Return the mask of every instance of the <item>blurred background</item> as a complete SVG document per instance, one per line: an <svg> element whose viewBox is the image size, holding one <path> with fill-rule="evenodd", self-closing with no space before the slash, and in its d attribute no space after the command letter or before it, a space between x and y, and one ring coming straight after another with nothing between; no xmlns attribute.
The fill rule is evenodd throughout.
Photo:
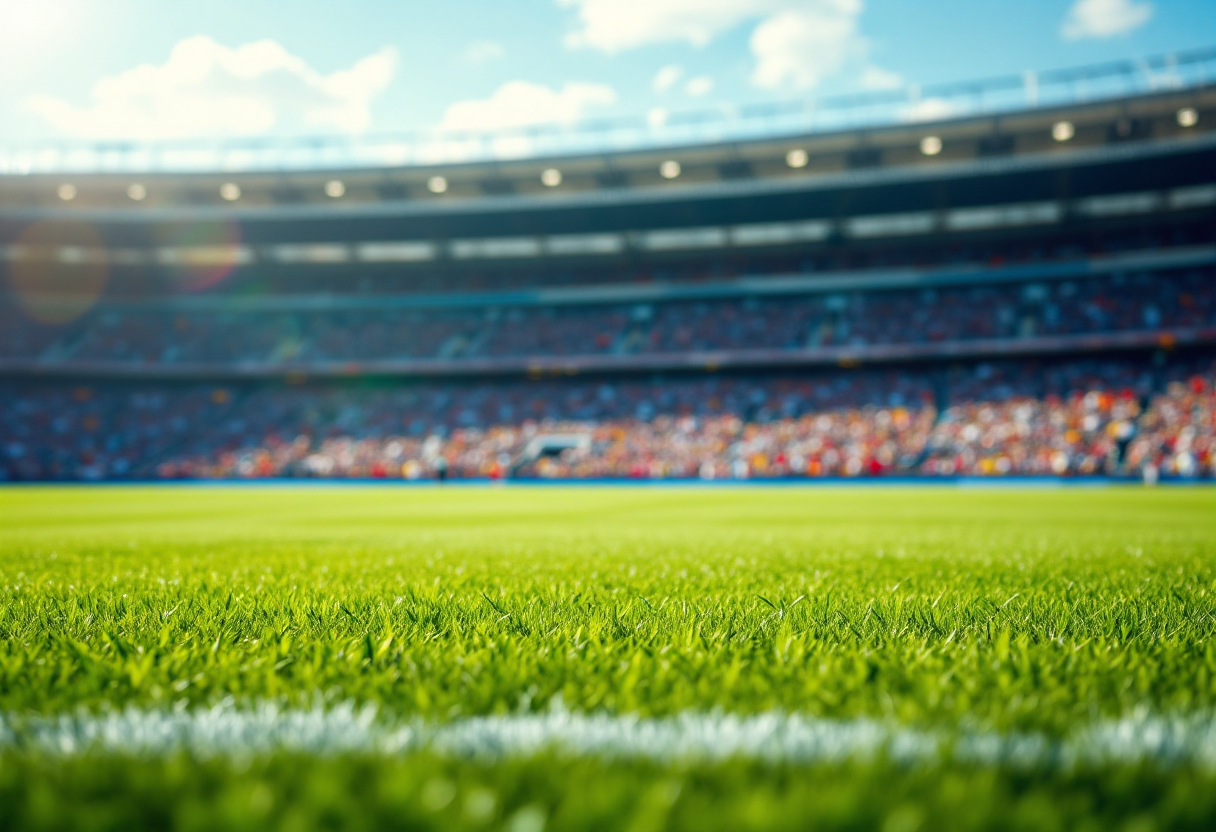
<svg viewBox="0 0 1216 832"><path fill-rule="evenodd" d="M529 0L525 2L174 3L0 0L0 481L332 477L416 480L577 478L730 480L823 477L992 477L1213 478L1216 469L1216 5L1188 0L939 0L912 5L891 0Z"/></svg>

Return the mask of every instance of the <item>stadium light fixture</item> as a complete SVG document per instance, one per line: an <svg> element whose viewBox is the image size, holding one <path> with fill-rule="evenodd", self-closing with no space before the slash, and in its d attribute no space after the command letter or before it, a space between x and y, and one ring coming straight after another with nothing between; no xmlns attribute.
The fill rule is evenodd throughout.
<svg viewBox="0 0 1216 832"><path fill-rule="evenodd" d="M335 179L327 182L324 187L325 194L332 198L340 198L345 194L346 190L345 184L340 180Z"/></svg>
<svg viewBox="0 0 1216 832"><path fill-rule="evenodd" d="M1055 141L1060 142L1066 142L1072 139L1075 134L1075 129L1073 124L1068 121L1059 121L1052 126L1052 136Z"/></svg>
<svg viewBox="0 0 1216 832"><path fill-rule="evenodd" d="M428 188L432 193L439 194L445 193L448 188L448 181L442 176L433 176L428 181Z"/></svg>
<svg viewBox="0 0 1216 832"><path fill-rule="evenodd" d="M808 164L809 156L805 150L798 148L789 151L786 155L786 164L791 168L799 169L804 167Z"/></svg>
<svg viewBox="0 0 1216 832"><path fill-rule="evenodd" d="M943 145L940 137L931 135L923 138L920 143L920 150L923 155L930 156L937 156L942 150Z"/></svg>
<svg viewBox="0 0 1216 832"><path fill-rule="evenodd" d="M1178 110L1177 115L1177 122L1180 126L1185 128L1195 126L1198 122L1198 111L1192 107L1185 107Z"/></svg>
<svg viewBox="0 0 1216 832"><path fill-rule="evenodd" d="M127 194L130 199L134 201L141 201L146 198L147 194L146 187L140 183L133 183L127 187Z"/></svg>
<svg viewBox="0 0 1216 832"><path fill-rule="evenodd" d="M678 177L681 173L681 167L678 161L672 160L667 160L662 162L659 168L659 172L662 177L668 179L673 179Z"/></svg>
<svg viewBox="0 0 1216 832"><path fill-rule="evenodd" d="M562 174L560 170L556 168L548 168L542 172L541 179L542 183L548 187L554 187L559 186L562 182Z"/></svg>
<svg viewBox="0 0 1216 832"><path fill-rule="evenodd" d="M229 182L220 186L220 196L227 201L235 201L239 199L241 195L241 189L237 184Z"/></svg>
<svg viewBox="0 0 1216 832"><path fill-rule="evenodd" d="M64 201L72 201L77 195L77 189L73 184L67 183L63 183L58 187L57 192L58 197Z"/></svg>

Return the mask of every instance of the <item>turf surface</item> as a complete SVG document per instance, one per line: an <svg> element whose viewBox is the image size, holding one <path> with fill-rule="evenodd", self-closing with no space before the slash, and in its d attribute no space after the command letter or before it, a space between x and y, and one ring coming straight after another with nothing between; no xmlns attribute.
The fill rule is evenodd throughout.
<svg viewBox="0 0 1216 832"><path fill-rule="evenodd" d="M374 703L382 720L441 722L548 710L652 717L780 712L839 720L862 719L944 733L966 730L1067 737L1079 727L1135 714L1209 717L1216 698L1216 489L986 490L863 488L120 488L0 488L0 713L14 719L122 708L195 710L230 700L237 709L273 701L288 709ZM806 828L1053 828L1206 828L1216 823L1216 774L1203 765L1134 762L1074 768L901 764L881 759L839 765L687 760L643 761L545 754L509 759L457 759L425 753L316 755L282 752L231 760L176 751L167 759L48 754L9 742L0 759L0 828L131 828L139 827L368 828L389 824L441 828Z"/></svg>

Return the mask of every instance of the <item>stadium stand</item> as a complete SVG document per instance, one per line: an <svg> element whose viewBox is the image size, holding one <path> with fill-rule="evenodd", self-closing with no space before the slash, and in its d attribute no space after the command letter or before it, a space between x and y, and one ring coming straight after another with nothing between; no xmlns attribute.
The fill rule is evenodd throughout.
<svg viewBox="0 0 1216 832"><path fill-rule="evenodd" d="M795 376L680 378L674 380L524 381L308 386L269 384L171 387L109 382L98 388L29 382L5 389L6 442L0 472L7 479L236 477L358 477L415 479L433 476L440 455L454 477L595 477L634 478L869 477L890 474L949 476L1142 474L1148 465L1167 476L1216 477L1216 367L1209 353L1158 363L1141 359L1018 361L894 370L826 371Z"/></svg>
<svg viewBox="0 0 1216 832"><path fill-rule="evenodd" d="M1200 84L1141 95L944 122L589 157L392 169L245 175L235 202L200 199L231 175L164 173L141 178L149 199L124 203L127 174L83 176L70 203L53 201L60 175L0 176L0 480L306 477L457 478L697 478L1045 476L1216 477L1216 88ZM305 199L319 176L347 181L342 201ZM558 189L526 184L553 164L569 170ZM677 157L688 175L666 182L649 169ZM939 137L946 152L931 158L915 150L924 135ZM436 175L452 185L440 195L417 184ZM1053 124L1073 124L1067 142L1052 140ZM1130 139L1114 127L1133 116L1139 126ZM804 150L804 166L785 164L790 148Z"/></svg>
<svg viewBox="0 0 1216 832"><path fill-rule="evenodd" d="M1216 365L1210 352L1161 362L1139 358L1000 362L908 369L830 371L792 376L715 376L710 378L563 380L340 385L249 384L168 386L110 382L96 387L24 382L4 389L6 438L0 472L6 479L356 477L416 479L433 477L440 456L454 477L744 478L907 475L1143 475L1148 466L1167 476L1216 476Z"/></svg>
<svg viewBox="0 0 1216 832"><path fill-rule="evenodd" d="M367 302L367 308L335 311L186 311L154 306L136 311L104 310L74 325L59 339L47 327L13 319L2 355L57 354L87 355L93 359L150 363L260 361L320 362L414 358L548 356L768 349L795 350L826 346L863 346L1149 330L1209 328L1216 319L1216 298L1210 265L1180 270L1114 272L1104 277L895 290L847 291L791 296L726 298L588 306L530 306L384 310L393 298Z"/></svg>

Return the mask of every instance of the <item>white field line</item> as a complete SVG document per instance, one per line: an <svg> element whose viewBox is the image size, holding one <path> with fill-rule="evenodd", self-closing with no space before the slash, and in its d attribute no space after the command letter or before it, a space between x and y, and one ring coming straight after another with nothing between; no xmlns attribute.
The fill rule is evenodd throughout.
<svg viewBox="0 0 1216 832"><path fill-rule="evenodd" d="M774 713L746 716L694 713L659 719L555 711L535 714L467 718L451 722L394 724L379 718L374 708L345 705L296 710L266 704L244 709L227 702L205 710L127 710L100 715L76 714L53 717L0 717L0 749L67 755L99 752L155 755L183 751L204 756L242 755L281 751L327 754L347 752L393 754L427 750L455 757L516 757L551 751L561 754L670 761L739 758L776 762L827 763L884 758L903 764L930 763L951 759L968 764L1025 767L1068 767L1080 764L1189 764L1216 771L1216 716L1163 717L1144 714L1092 724L1059 741L1039 734L1004 734L970 731L938 732L864 719L833 720Z"/></svg>

